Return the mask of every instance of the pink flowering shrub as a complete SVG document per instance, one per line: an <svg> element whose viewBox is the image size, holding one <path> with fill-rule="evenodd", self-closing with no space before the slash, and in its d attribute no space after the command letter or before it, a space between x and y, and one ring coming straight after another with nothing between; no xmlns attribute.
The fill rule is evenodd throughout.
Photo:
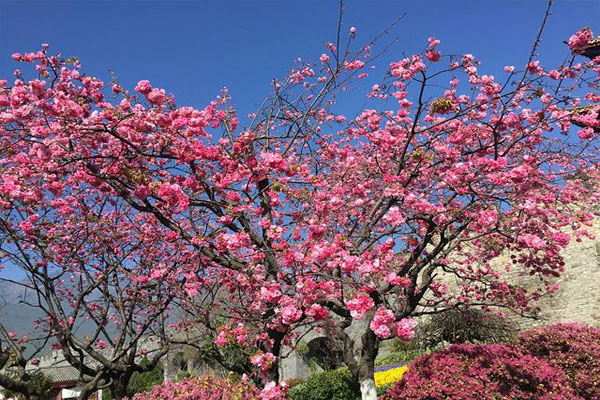
<svg viewBox="0 0 600 400"><path fill-rule="evenodd" d="M532 329L522 332L516 341L523 351L539 358L543 358L561 368L564 374L573 386L577 394L587 400L600 400L600 328L576 323L560 323L548 326Z"/></svg>
<svg viewBox="0 0 600 400"><path fill-rule="evenodd" d="M245 380L237 381L230 379L223 379L215 377L211 375L204 375L204 376L185 379L178 382L168 381L156 386L150 391L138 394L133 397L133 400L210 400L216 399L225 400L257 400L261 399L260 392L251 382Z"/></svg>
<svg viewBox="0 0 600 400"><path fill-rule="evenodd" d="M421 357L412 363L399 384L390 389L383 397L384 400L449 400L511 400L515 399L526 400L580 400L561 370L545 360L526 354L517 347L503 344L479 345L461 344L452 346L445 350Z"/></svg>

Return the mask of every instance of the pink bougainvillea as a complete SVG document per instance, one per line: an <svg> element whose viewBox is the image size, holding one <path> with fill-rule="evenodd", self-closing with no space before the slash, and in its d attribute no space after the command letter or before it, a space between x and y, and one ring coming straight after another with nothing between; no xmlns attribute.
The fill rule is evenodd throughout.
<svg viewBox="0 0 600 400"><path fill-rule="evenodd" d="M571 383L577 394L587 400L600 400L600 328L592 326L574 323L560 323L552 325L527 330L520 333L517 340L517 345L521 347L523 351L536 357L545 359L560 368Z"/></svg>
<svg viewBox="0 0 600 400"><path fill-rule="evenodd" d="M403 376L401 382L386 393L383 400L471 400L475 399L482 400L584 400L578 396L561 369L546 361L527 354L509 345L465 345L453 345L449 348L420 358L414 361Z"/></svg>
<svg viewBox="0 0 600 400"><path fill-rule="evenodd" d="M205 375L200 377L185 379L177 382L167 381L154 387L151 391L137 394L131 400L213 400L217 399L226 400L264 400L259 389L246 379L240 381L236 381L231 379L218 378L211 375ZM282 397L265 397L274 400L280 400Z"/></svg>

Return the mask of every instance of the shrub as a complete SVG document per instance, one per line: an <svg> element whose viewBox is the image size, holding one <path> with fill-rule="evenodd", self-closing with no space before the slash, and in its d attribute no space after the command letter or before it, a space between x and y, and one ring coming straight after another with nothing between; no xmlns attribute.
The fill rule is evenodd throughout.
<svg viewBox="0 0 600 400"><path fill-rule="evenodd" d="M155 386L163 382L164 371L162 365L163 364L158 363L152 370L145 372L140 373L138 372L134 372L127 386L128 396L132 396L138 393L144 392L150 390ZM145 359L139 363L143 365L149 364L149 360Z"/></svg>
<svg viewBox="0 0 600 400"><path fill-rule="evenodd" d="M29 374L28 373L29 386L39 395L32 397L41 399L55 397L51 394L55 391L53 387L53 381L48 377L38 370ZM0 398L14 399L19 400L30 400L31 397L8 390L2 390L3 386L0 386ZM8 376L11 376L10 372Z"/></svg>
<svg viewBox="0 0 600 400"><path fill-rule="evenodd" d="M514 339L516 331L509 321L492 314L479 309L469 308L471 309L453 309L437 314L432 315L429 319L420 323L416 333L415 343L418 348L424 349L435 348L444 342L453 344L466 343L495 343L508 342Z"/></svg>
<svg viewBox="0 0 600 400"><path fill-rule="evenodd" d="M561 370L548 362L523 353L520 349L514 346L503 344L477 345L471 344L451 345L448 349L421 357L414 361L399 383L388 391L382 398L386 400L448 400L470 400L474 399L483 400L582 400L574 392Z"/></svg>
<svg viewBox="0 0 600 400"><path fill-rule="evenodd" d="M587 400L600 400L600 328L596 327L573 323L561 323L532 329L520 333L516 343L522 347L523 351L537 357L542 357L560 367L573 386L577 394Z"/></svg>
<svg viewBox="0 0 600 400"><path fill-rule="evenodd" d="M154 387L151 391L134 395L133 400L212 400L216 399L225 400L259 400L260 391L249 381L237 381L231 378L225 379L217 378L210 375L203 375L203 376L182 380L178 382L168 381Z"/></svg>
<svg viewBox="0 0 600 400"><path fill-rule="evenodd" d="M315 374L309 378L306 382L299 384L290 388L287 395L290 400L356 400L360 399L360 388L350 372L347 368L341 368L339 369Z"/></svg>
<svg viewBox="0 0 600 400"><path fill-rule="evenodd" d="M131 397L138 393L141 393L150 390L157 385L163 382L164 370L160 361L152 370L145 372L134 372L131 377L127 385L127 396ZM102 400L112 400L115 398L110 391L107 389L102 391ZM140 361L140 365L148 365L150 362L146 357Z"/></svg>
<svg viewBox="0 0 600 400"><path fill-rule="evenodd" d="M418 342L414 340L408 341L401 340L397 338L393 338L390 342L391 351L387 356L376 359L376 366L385 366L393 364L407 364L419 357L432 351L431 350L420 348Z"/></svg>

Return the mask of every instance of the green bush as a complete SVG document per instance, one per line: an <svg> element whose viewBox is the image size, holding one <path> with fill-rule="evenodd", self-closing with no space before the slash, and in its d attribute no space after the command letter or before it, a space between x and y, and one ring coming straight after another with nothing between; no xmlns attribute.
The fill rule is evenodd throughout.
<svg viewBox="0 0 600 400"><path fill-rule="evenodd" d="M434 349L445 343L455 344L468 343L500 343L512 341L516 335L516 330L509 321L492 314L479 309L472 308L468 309L452 309L432 316L427 320L419 324L416 334L415 340L419 349Z"/></svg>
<svg viewBox="0 0 600 400"><path fill-rule="evenodd" d="M312 376L305 382L291 387L288 392L288 398L291 400L360 400L360 388L350 372L347 368L341 368L336 370L319 373Z"/></svg>
<svg viewBox="0 0 600 400"><path fill-rule="evenodd" d="M195 375L193 372L185 370L183 370L178 372L174 381L177 382L187 379L195 377Z"/></svg>
<svg viewBox="0 0 600 400"><path fill-rule="evenodd" d="M53 397L51 395L54 391L52 380L42 373L36 370L35 372L28 374L28 386L32 388L38 395L32 397L26 396L20 393L13 392L9 390L3 390L2 386L0 386L0 398L4 397L9 399L26 400L43 399Z"/></svg>
<svg viewBox="0 0 600 400"><path fill-rule="evenodd" d="M160 361L153 369L147 372L140 373L136 372L132 375L127 387L128 396L131 397L137 393L139 393L151 390L154 386L159 384L163 382L164 373L163 368ZM149 360L145 359L141 361L141 365L145 365L149 364Z"/></svg>
<svg viewBox="0 0 600 400"><path fill-rule="evenodd" d="M164 375L162 364L159 362L152 370L140 373L136 372L133 373L127 386L127 396L131 398L136 394L151 390L153 387L162 383ZM113 400L114 398L109 389L103 390L102 400ZM146 357L139 363L142 365L148 365L150 362Z"/></svg>
<svg viewBox="0 0 600 400"><path fill-rule="evenodd" d="M376 366L384 366L393 364L408 363L422 355L430 353L430 350L419 347L419 343L413 340L408 342L396 338L391 340L391 352L387 356L376 359Z"/></svg>

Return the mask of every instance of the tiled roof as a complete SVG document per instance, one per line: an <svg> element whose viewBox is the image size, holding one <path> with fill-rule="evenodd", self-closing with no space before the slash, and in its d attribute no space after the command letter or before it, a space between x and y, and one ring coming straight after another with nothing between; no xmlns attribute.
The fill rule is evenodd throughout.
<svg viewBox="0 0 600 400"><path fill-rule="evenodd" d="M79 371L75 368L71 366L62 366L58 367L44 367L37 370L42 373L55 383L73 382L79 380Z"/></svg>

